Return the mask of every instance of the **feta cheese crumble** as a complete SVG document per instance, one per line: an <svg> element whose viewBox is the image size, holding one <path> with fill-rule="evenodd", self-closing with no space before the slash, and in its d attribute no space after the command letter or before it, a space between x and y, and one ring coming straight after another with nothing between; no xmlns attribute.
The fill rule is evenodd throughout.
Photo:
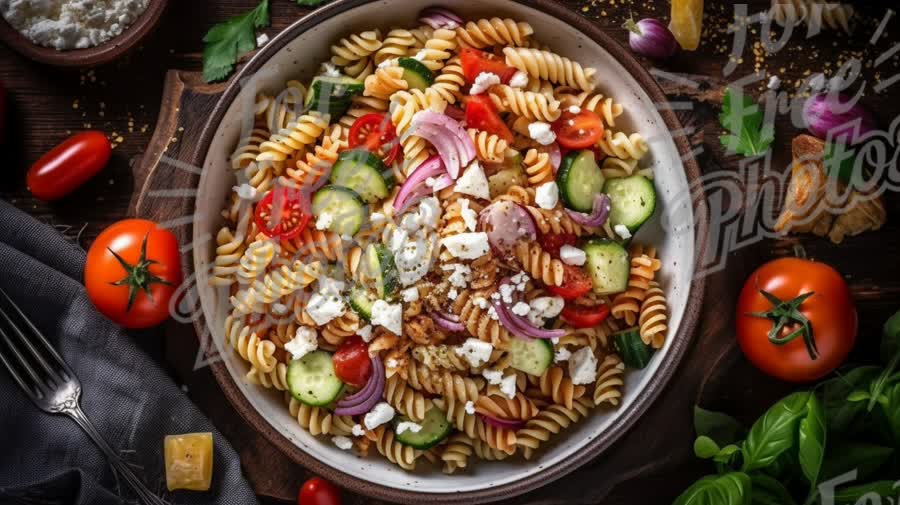
<svg viewBox="0 0 900 505"><path fill-rule="evenodd" d="M557 363L569 360L572 354L567 348L562 348L555 352L554 358L554 362Z"/></svg>
<svg viewBox="0 0 900 505"><path fill-rule="evenodd" d="M385 402L380 402L374 406L370 412L365 415L363 423L367 430L373 430L379 426L388 422L394 418L395 414L394 408Z"/></svg>
<svg viewBox="0 0 900 505"><path fill-rule="evenodd" d="M328 230L333 223L333 216L327 212L322 212L318 217L316 221L316 229L321 230Z"/></svg>
<svg viewBox="0 0 900 505"><path fill-rule="evenodd" d="M487 380L490 385L496 385L501 383L503 376L502 371L490 370L491 369L486 369L482 371L482 376Z"/></svg>
<svg viewBox="0 0 900 505"><path fill-rule="evenodd" d="M247 183L244 183L239 186L232 187L238 196L238 197L244 200L252 201L256 199L257 192L256 188Z"/></svg>
<svg viewBox="0 0 900 505"><path fill-rule="evenodd" d="M359 424L355 424L351 429L351 433L353 436L360 437L365 435L365 431L363 427Z"/></svg>
<svg viewBox="0 0 900 505"><path fill-rule="evenodd" d="M349 450L353 447L353 443L351 439L345 436L338 435L332 437L332 441L334 445L343 450Z"/></svg>
<svg viewBox="0 0 900 505"><path fill-rule="evenodd" d="M455 349L456 354L465 358L472 367L478 367L489 360L494 347L489 343L473 338L468 338L463 344Z"/></svg>
<svg viewBox="0 0 900 505"><path fill-rule="evenodd" d="M371 325L380 325L397 335L402 335L402 304L390 304L383 300L377 300L372 304Z"/></svg>
<svg viewBox="0 0 900 505"><path fill-rule="evenodd" d="M471 401L467 401L464 407L466 414L470 415L474 415L475 411L475 407L473 402Z"/></svg>
<svg viewBox="0 0 900 505"><path fill-rule="evenodd" d="M317 349L317 333L315 329L307 326L300 326L296 331L294 338L288 342L284 344L284 349L290 353L293 360L299 360L307 354Z"/></svg>
<svg viewBox="0 0 900 505"><path fill-rule="evenodd" d="M580 249L566 244L560 248L560 258L565 264L577 266L583 266L586 260L586 252Z"/></svg>
<svg viewBox="0 0 900 505"><path fill-rule="evenodd" d="M616 234L620 237L625 240L630 239L632 235L629 229L625 225L621 224L616 224L613 228Z"/></svg>
<svg viewBox="0 0 900 505"><path fill-rule="evenodd" d="M471 232L469 233L462 233L445 237L441 239L442 245L447 248L451 255L457 258L464 259L476 259L481 257L488 253L489 249L488 235L484 232Z"/></svg>
<svg viewBox="0 0 900 505"><path fill-rule="evenodd" d="M357 330L357 334L361 337L363 341L367 343L371 341L373 337L372 332L372 325L367 325L362 327Z"/></svg>
<svg viewBox="0 0 900 505"><path fill-rule="evenodd" d="M530 307L527 303L519 301L511 309L514 314L521 316L526 316L530 311Z"/></svg>
<svg viewBox="0 0 900 505"><path fill-rule="evenodd" d="M556 139L556 134L551 130L551 126L549 123L541 122L534 122L528 125L529 137L542 145L548 145L553 143Z"/></svg>
<svg viewBox="0 0 900 505"><path fill-rule="evenodd" d="M463 264L454 263L452 264L446 264L441 266L442 270L452 272L448 278L451 285L457 288L466 288L470 279L471 273L471 267Z"/></svg>
<svg viewBox="0 0 900 505"><path fill-rule="evenodd" d="M478 198L488 200L490 197L488 182L483 169L477 160L474 160L456 180L455 189L458 193L466 194Z"/></svg>
<svg viewBox="0 0 900 505"><path fill-rule="evenodd" d="M767 88L770 90L776 90L780 88L782 80L778 76L774 75L771 75L769 80L767 84Z"/></svg>
<svg viewBox="0 0 900 505"><path fill-rule="evenodd" d="M256 39L258 48L259 47L261 47L268 43L270 39L267 34L263 33L262 33L258 35Z"/></svg>
<svg viewBox="0 0 900 505"><path fill-rule="evenodd" d="M477 95L482 93L492 86L502 83L500 77L496 74L488 72L481 72L476 77L470 89L470 95Z"/></svg>
<svg viewBox="0 0 900 505"><path fill-rule="evenodd" d="M307 305L306 312L318 325L322 326L326 324L345 313L345 307L343 299L339 296L335 295L329 295L325 296L319 293L316 293L311 296Z"/></svg>
<svg viewBox="0 0 900 505"><path fill-rule="evenodd" d="M513 88L524 88L528 85L529 79L527 73L519 70L514 73L509 82L509 86Z"/></svg>
<svg viewBox="0 0 900 505"><path fill-rule="evenodd" d="M516 395L516 375L510 375L503 378L500 384L499 388L501 393L505 396L510 399L514 399Z"/></svg>
<svg viewBox="0 0 900 505"><path fill-rule="evenodd" d="M401 291L401 296L403 301L407 303L415 302L415 301L419 300L419 292L417 287L414 286Z"/></svg>
<svg viewBox="0 0 900 505"><path fill-rule="evenodd" d="M475 210L469 207L470 201L464 198L458 199L460 206L460 214L466 226L467 230L474 232L476 230L477 222L477 214Z"/></svg>
<svg viewBox="0 0 900 505"><path fill-rule="evenodd" d="M596 380L597 362L596 358L592 350L588 347L583 347L572 354L569 360L569 374L573 384L578 385L590 384Z"/></svg>
<svg viewBox="0 0 900 505"><path fill-rule="evenodd" d="M556 182L550 181L538 186L535 192L535 201L541 209L552 209L557 206L559 198L559 191Z"/></svg>
<svg viewBox="0 0 900 505"><path fill-rule="evenodd" d="M533 299L530 303L531 310L528 315L528 319L534 326L541 327L544 325L546 320L558 316L563 308L565 303L563 299L557 296L549 297L546 296Z"/></svg>
<svg viewBox="0 0 900 505"><path fill-rule="evenodd" d="M414 433L421 432L422 426L416 423L409 421L404 421L397 424L395 431L396 434L401 434L407 431Z"/></svg>
<svg viewBox="0 0 900 505"><path fill-rule="evenodd" d="M329 77L333 77L336 78L341 76L341 73L338 68L334 65L328 62L324 62L322 65L322 75Z"/></svg>

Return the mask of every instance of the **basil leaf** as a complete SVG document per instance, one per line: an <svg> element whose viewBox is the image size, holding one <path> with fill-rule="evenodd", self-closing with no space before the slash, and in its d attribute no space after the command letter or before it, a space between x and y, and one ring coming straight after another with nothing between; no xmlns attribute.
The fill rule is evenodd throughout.
<svg viewBox="0 0 900 505"><path fill-rule="evenodd" d="M882 405L882 409L886 417L896 445L900 447L900 384L896 384L889 390L884 393L887 398L887 405Z"/></svg>
<svg viewBox="0 0 900 505"><path fill-rule="evenodd" d="M800 421L798 439L798 457L801 469L808 482L814 488L818 481L825 450L826 427L824 417L820 403L814 394L809 394L806 406L806 414Z"/></svg>
<svg viewBox="0 0 900 505"><path fill-rule="evenodd" d="M844 434L848 432L856 419L865 411L866 402L849 402L848 397L855 391L862 389L868 390L868 384L877 377L880 371L878 367L866 366L851 369L838 377L828 380L822 384L822 401L829 433L834 434Z"/></svg>
<svg viewBox="0 0 900 505"><path fill-rule="evenodd" d="M770 476L763 474L756 474L750 477L752 482L751 499L751 505L796 505L795 501L783 484Z"/></svg>
<svg viewBox="0 0 900 505"><path fill-rule="evenodd" d="M896 354L900 353L900 311L898 311L884 323L881 345L881 358L884 363L888 363Z"/></svg>
<svg viewBox="0 0 900 505"><path fill-rule="evenodd" d="M708 476L696 482L674 501L673 505L750 505L751 478L746 474L741 472L733 472L719 476Z"/></svg>
<svg viewBox="0 0 900 505"><path fill-rule="evenodd" d="M799 420L805 413L807 409L807 403L811 394L806 391L792 394L773 405L752 427L742 448L744 462L742 470L746 472L767 467L775 461L778 456L794 446L796 442Z"/></svg>
<svg viewBox="0 0 900 505"><path fill-rule="evenodd" d="M711 438L704 436L700 436L695 440L694 449L695 456L701 459L710 459L716 456L721 449Z"/></svg>
<svg viewBox="0 0 900 505"><path fill-rule="evenodd" d="M775 137L774 124L764 124L764 114L762 110L752 97L743 93L739 90L728 87L723 97L722 111L719 117L720 124L730 133L720 136L720 142L731 152L735 152L746 157L763 155L768 151Z"/></svg>
<svg viewBox="0 0 900 505"><path fill-rule="evenodd" d="M733 417L727 414L704 409L698 406L694 406L694 424L695 430L698 436L704 436L711 439L721 446L731 444L743 438L747 431L745 427Z"/></svg>
<svg viewBox="0 0 900 505"><path fill-rule="evenodd" d="M870 483L854 486L850 486L842 489L836 490L833 501L829 501L827 497L823 497L823 503L832 503L836 505L843 505L868 504L881 503L880 498L891 498L890 504L898 493L898 485L893 481L878 481Z"/></svg>
<svg viewBox="0 0 900 505"><path fill-rule="evenodd" d="M827 452L820 475L820 481L826 481L850 471L857 470L859 480L868 478L883 465L894 452L893 448L862 442L838 442L833 444L829 442Z"/></svg>

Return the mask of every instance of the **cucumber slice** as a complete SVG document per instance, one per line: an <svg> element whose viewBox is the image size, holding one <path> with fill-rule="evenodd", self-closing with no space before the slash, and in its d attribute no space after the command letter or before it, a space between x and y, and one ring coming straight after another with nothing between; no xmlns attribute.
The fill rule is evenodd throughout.
<svg viewBox="0 0 900 505"><path fill-rule="evenodd" d="M388 197L395 183L392 173L384 164L381 159L365 149L347 150L340 154L332 169L329 179L331 183L352 189L362 197L367 203L373 203Z"/></svg>
<svg viewBox="0 0 900 505"><path fill-rule="evenodd" d="M416 432L409 430L396 434L396 440L400 443L421 450L426 450L435 446L445 439L452 432L452 427L446 418L446 416L442 410L433 407L426 412L422 422L418 423L421 427L420 431ZM393 425L396 433L396 428L399 423L409 421L407 417L399 416L394 418Z"/></svg>
<svg viewBox="0 0 900 505"><path fill-rule="evenodd" d="M602 192L605 180L596 162L594 152L589 150L571 152L564 157L557 175L557 184L565 206L578 212L589 213L593 210L593 202L596 194Z"/></svg>
<svg viewBox="0 0 900 505"><path fill-rule="evenodd" d="M645 344L640 336L639 328L635 327L621 331L612 335L612 339L613 345L619 355L626 366L638 369L642 369L646 367L656 350Z"/></svg>
<svg viewBox="0 0 900 505"><path fill-rule="evenodd" d="M354 235L361 227L367 215L367 205L357 193L350 189L341 186L329 185L318 190L313 197L311 210L316 219L325 214L331 217L327 229L340 235Z"/></svg>
<svg viewBox="0 0 900 505"><path fill-rule="evenodd" d="M351 290L349 297L349 303L352 309L362 318L367 321L371 321L372 307L374 301L365 289L359 286L354 286Z"/></svg>
<svg viewBox="0 0 900 505"><path fill-rule="evenodd" d="M506 193L512 186L526 186L528 182L525 172L521 169L521 164L516 164L511 167L499 171L488 178L489 191L492 198L496 198L498 196Z"/></svg>
<svg viewBox="0 0 900 505"><path fill-rule="evenodd" d="M636 231L654 214L656 203L656 195L653 182L644 176L640 175L633 175L628 177L612 179L606 182L604 192L610 196L611 206L609 217L610 225L615 226L619 224L625 225L632 232Z"/></svg>
<svg viewBox="0 0 900 505"><path fill-rule="evenodd" d="M352 97L363 92L364 84L357 80L344 76L340 77L318 76L313 79L308 92L305 103L307 110L331 114L332 119L342 116L350 106Z"/></svg>
<svg viewBox="0 0 900 505"><path fill-rule="evenodd" d="M623 245L617 242L607 239L599 239L595 238L587 241L582 247L586 254L585 269L591 278L594 292L600 294L611 294L626 291L630 270L630 262L628 254Z"/></svg>
<svg viewBox="0 0 900 505"><path fill-rule="evenodd" d="M287 386L292 396L299 401L309 406L324 406L333 402L341 392L344 384L336 377L331 354L324 351L315 351L307 354L298 360L292 360L288 366L287 375Z"/></svg>
<svg viewBox="0 0 900 505"><path fill-rule="evenodd" d="M364 259L368 275L379 298L387 300L396 296L400 288L399 274L395 264L393 255L389 249L383 244L370 244L366 250L366 255Z"/></svg>
<svg viewBox="0 0 900 505"><path fill-rule="evenodd" d="M434 80L433 73L423 64L418 60L414 58L405 57L398 60L398 64L403 70L403 78L407 83L410 89L418 89L424 91L433 84Z"/></svg>
<svg viewBox="0 0 900 505"><path fill-rule="evenodd" d="M513 368L534 376L540 376L552 364L554 356L553 346L548 340L538 339L527 340L513 337L510 341L509 351L511 358L510 366Z"/></svg>

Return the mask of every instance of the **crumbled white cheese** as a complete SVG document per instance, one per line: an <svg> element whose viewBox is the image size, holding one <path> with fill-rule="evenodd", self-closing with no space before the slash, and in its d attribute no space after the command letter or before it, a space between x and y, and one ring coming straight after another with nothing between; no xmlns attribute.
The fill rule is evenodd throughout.
<svg viewBox="0 0 900 505"><path fill-rule="evenodd" d="M441 206L439 200L435 197L427 197L420 201L416 215L419 226L425 228L434 229L437 227L441 214Z"/></svg>
<svg viewBox="0 0 900 505"><path fill-rule="evenodd" d="M499 316L497 313L496 309L492 304L488 309L488 314L491 319L496 321L499 320Z"/></svg>
<svg viewBox="0 0 900 505"><path fill-rule="evenodd" d="M258 48L259 47L261 47L268 43L270 39L267 34L263 33L262 33L258 35L256 39Z"/></svg>
<svg viewBox="0 0 900 505"><path fill-rule="evenodd" d="M632 235L629 229L623 224L616 224L613 228L616 234L620 237L625 240L630 239Z"/></svg>
<svg viewBox="0 0 900 505"><path fill-rule="evenodd" d="M505 304L509 304L513 303L512 295L513 295L515 289L514 285L510 284L503 284L499 286L499 291L502 300Z"/></svg>
<svg viewBox="0 0 900 505"><path fill-rule="evenodd" d="M486 232L471 232L469 233L462 233L445 237L441 239L442 245L447 248L451 255L457 258L464 259L476 259L481 257L488 253L490 248Z"/></svg>
<svg viewBox="0 0 900 505"><path fill-rule="evenodd" d="M314 293L310 298L306 310L307 314L315 321L317 325L324 325L345 313L345 307L344 302L340 296L334 295L323 296L321 293Z"/></svg>
<svg viewBox="0 0 900 505"><path fill-rule="evenodd" d="M413 285L425 276L430 270L433 257L436 253L438 236L431 231L419 230L412 239L408 239L405 232L402 234L405 240L399 241L391 240L392 246L390 247L394 255L395 264L399 274L401 284L405 287Z"/></svg>
<svg viewBox="0 0 900 505"><path fill-rule="evenodd" d="M458 289L454 287L455 288L450 288L447 293L447 297L451 300L456 300L459 294L459 293Z"/></svg>
<svg viewBox="0 0 900 505"><path fill-rule="evenodd" d="M324 76L336 78L341 76L341 73L338 68L334 65L328 62L324 62L322 65L322 75Z"/></svg>
<svg viewBox="0 0 900 505"><path fill-rule="evenodd" d="M338 435L332 437L332 441L334 445L343 450L349 450L353 447L353 443L351 439L345 436Z"/></svg>
<svg viewBox="0 0 900 505"><path fill-rule="evenodd" d="M400 221L400 227L407 231L408 233L412 234L416 232L420 229L420 226L418 218L417 213L408 213L404 214Z"/></svg>
<svg viewBox="0 0 900 505"><path fill-rule="evenodd" d="M544 296L533 299L530 303L531 310L528 315L528 319L534 326L539 327L544 326L546 320L555 317L560 313L564 306L564 300L560 297L555 296L551 297Z"/></svg>
<svg viewBox="0 0 900 505"><path fill-rule="evenodd" d="M557 363L564 361L566 361L570 358L572 354L567 348L562 348L555 352L554 358L554 362Z"/></svg>
<svg viewBox="0 0 900 505"><path fill-rule="evenodd" d="M363 341L367 343L371 341L373 337L372 332L372 325L365 325L357 330L356 334L361 337Z"/></svg>
<svg viewBox="0 0 900 505"><path fill-rule="evenodd" d="M470 89L470 95L477 95L482 93L492 86L502 83L500 77L496 74L488 72L481 72L476 77Z"/></svg>
<svg viewBox="0 0 900 505"><path fill-rule="evenodd" d="M576 247L566 244L560 247L560 258L563 263L570 265L580 266L584 265L586 258L586 252Z"/></svg>
<svg viewBox="0 0 900 505"><path fill-rule="evenodd" d="M359 424L354 424L354 425L351 429L351 433L353 436L360 437L365 435L365 431L363 427Z"/></svg>
<svg viewBox="0 0 900 505"><path fill-rule="evenodd" d="M374 406L370 412L365 415L363 423L367 430L373 430L379 426L392 420L395 415L395 409L386 402L380 402Z"/></svg>
<svg viewBox="0 0 900 505"><path fill-rule="evenodd" d="M379 224L384 222L388 219L387 218L383 213L379 212L373 212L369 217L373 224L375 223L379 223Z"/></svg>
<svg viewBox="0 0 900 505"><path fill-rule="evenodd" d="M594 382L596 378L597 364L596 358L592 350L588 347L583 347L570 356L569 361L569 374L573 384L578 385L588 384Z"/></svg>
<svg viewBox="0 0 900 505"><path fill-rule="evenodd" d="M383 61L377 65L377 68L386 68L390 67L395 66L399 63L397 58L388 58Z"/></svg>
<svg viewBox="0 0 900 505"><path fill-rule="evenodd" d="M519 272L513 275L510 279L511 282L516 285L517 288L521 288L527 285L527 283L530 279L527 273L523 271L519 271Z"/></svg>
<svg viewBox="0 0 900 505"><path fill-rule="evenodd" d="M486 369L482 371L482 376L487 380L490 385L496 385L501 383L503 376L502 371L490 370L491 369Z"/></svg>
<svg viewBox="0 0 900 505"><path fill-rule="evenodd" d="M558 203L559 197L559 191L556 182L550 181L538 186L535 192L535 201L541 209L554 209Z"/></svg>
<svg viewBox="0 0 900 505"><path fill-rule="evenodd" d="M473 301L474 304L478 307L483 310L486 310L490 305L487 299L481 296L477 296Z"/></svg>
<svg viewBox="0 0 900 505"><path fill-rule="evenodd" d="M558 345L560 341L561 340L557 337L554 337L550 339L553 345Z"/></svg>
<svg viewBox="0 0 900 505"><path fill-rule="evenodd" d="M574 114L580 114L581 110L581 108L580 107L576 105L573 105L568 108L569 113Z"/></svg>
<svg viewBox="0 0 900 505"><path fill-rule="evenodd" d="M475 411L475 406L473 402L471 401L467 401L464 407L466 414L470 415L474 415Z"/></svg>
<svg viewBox="0 0 900 505"><path fill-rule="evenodd" d="M767 85L768 90L776 90L780 88L782 80L776 75L771 75Z"/></svg>
<svg viewBox="0 0 900 505"><path fill-rule="evenodd" d="M442 270L452 272L448 279L451 285L458 288L465 288L468 284L472 272L470 267L467 265L456 263L446 264L440 266Z"/></svg>
<svg viewBox="0 0 900 505"><path fill-rule="evenodd" d="M385 363L386 368L391 369L396 369L399 365L398 361L397 360L393 358L389 358Z"/></svg>
<svg viewBox="0 0 900 505"><path fill-rule="evenodd" d="M239 186L232 187L234 190L240 199L252 201L255 200L257 194L257 190L251 185L247 183L244 183Z"/></svg>
<svg viewBox="0 0 900 505"><path fill-rule="evenodd" d="M456 182L455 187L456 192L469 195L485 200L490 199L488 182L483 169L477 160L473 160L472 162L459 177Z"/></svg>
<svg viewBox="0 0 900 505"><path fill-rule="evenodd" d="M413 287L408 288L401 291L401 297L404 302L409 303L419 300L419 292L417 287L413 286Z"/></svg>
<svg viewBox="0 0 900 505"><path fill-rule="evenodd" d="M421 432L422 426L416 423L409 421L404 421L397 424L395 431L398 435L403 433L407 431L411 431L412 433L416 433Z"/></svg>
<svg viewBox="0 0 900 505"><path fill-rule="evenodd" d="M372 304L371 325L380 325L397 335L401 335L402 331L402 304L390 304L383 300L377 300Z"/></svg>
<svg viewBox="0 0 900 505"><path fill-rule="evenodd" d="M463 357L469 362L472 367L478 367L487 361L490 357L493 350L492 344L473 338L468 338L463 344L455 349L456 354Z"/></svg>
<svg viewBox="0 0 900 505"><path fill-rule="evenodd" d="M516 395L516 375L508 375L502 379L499 388L501 393L510 399L514 399Z"/></svg>
<svg viewBox="0 0 900 505"><path fill-rule="evenodd" d="M288 342L284 344L284 349L289 352L294 360L300 359L307 354L316 350L318 345L317 342L317 334L315 329L307 326L300 326L296 331L294 338Z"/></svg>
<svg viewBox="0 0 900 505"><path fill-rule="evenodd" d="M271 305L270 309L273 314L278 315L284 315L288 313L289 307L282 303L276 302Z"/></svg>
<svg viewBox="0 0 900 505"><path fill-rule="evenodd" d="M511 311L516 315L522 316L526 316L530 312L530 308L529 304L519 301L512 307Z"/></svg>
<svg viewBox="0 0 900 505"><path fill-rule="evenodd" d="M551 126L549 123L537 121L539 122L534 122L528 125L529 137L542 145L551 145L556 139L556 134L551 130Z"/></svg>
<svg viewBox="0 0 900 505"><path fill-rule="evenodd" d="M134 22L146 10L150 0L1 0L0 5L0 12L9 24L34 43L43 46L52 47L59 50L80 49L96 46L120 34Z"/></svg>
<svg viewBox="0 0 900 505"><path fill-rule="evenodd" d="M318 217L316 221L316 229L321 230L328 230L333 223L333 216L327 212L322 212Z"/></svg>
<svg viewBox="0 0 900 505"><path fill-rule="evenodd" d="M329 295L336 296L341 294L344 290L346 286L346 282L325 276L318 278L318 292L323 295Z"/></svg>
<svg viewBox="0 0 900 505"><path fill-rule="evenodd" d="M425 60L427 56L427 51L424 49L420 49L413 57L413 58L419 61L423 61Z"/></svg>
<svg viewBox="0 0 900 505"><path fill-rule="evenodd" d="M460 207L460 215L468 230L473 232L476 230L477 222L477 212L469 206L470 202L468 199L462 198L458 200Z"/></svg>
<svg viewBox="0 0 900 505"><path fill-rule="evenodd" d="M513 88L525 88L528 84L529 81L528 74L523 71L519 70L514 73L509 82L509 86Z"/></svg>

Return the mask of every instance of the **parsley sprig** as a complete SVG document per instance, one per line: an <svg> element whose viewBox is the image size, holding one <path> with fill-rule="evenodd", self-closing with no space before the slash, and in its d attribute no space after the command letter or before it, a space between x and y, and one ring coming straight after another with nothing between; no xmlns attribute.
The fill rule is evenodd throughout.
<svg viewBox="0 0 900 505"><path fill-rule="evenodd" d="M203 54L203 78L206 83L222 80L230 75L239 56L255 49L257 45L255 29L268 26L270 22L269 11L269 0L262 0L255 8L243 14L238 15L212 27L203 38L205 44Z"/></svg>
<svg viewBox="0 0 900 505"><path fill-rule="evenodd" d="M731 88L727 88L723 100L722 111L719 117L720 124L731 133L720 136L721 143L729 150L748 157L761 155L767 152L774 139L774 126L763 124L763 112L753 98Z"/></svg>

